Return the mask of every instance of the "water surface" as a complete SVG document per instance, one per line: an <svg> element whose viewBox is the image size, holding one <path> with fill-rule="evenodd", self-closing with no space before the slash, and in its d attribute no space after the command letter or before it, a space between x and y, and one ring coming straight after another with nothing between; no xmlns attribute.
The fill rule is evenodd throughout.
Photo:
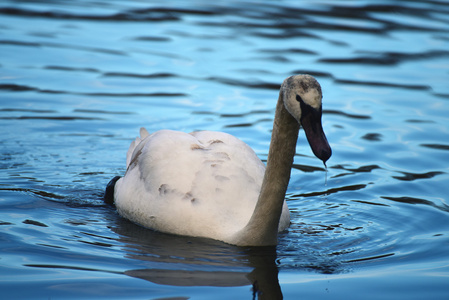
<svg viewBox="0 0 449 300"><path fill-rule="evenodd" d="M13 299L297 299L447 299L449 274L449 139L449 5L444 1L201 1L84 1L3 1L0 5L0 241L0 286L4 296ZM301 131L287 197L293 221L288 231L280 234L278 247L239 248L211 240L171 236L138 227L119 217L115 211L102 203L103 188L113 176L124 174L126 150L142 125L151 131L167 128L187 132L204 129L225 131L242 139L252 147L262 160L266 161L277 93L284 78L297 73L313 74L322 85L324 97L323 126L333 150L327 171L312 153Z"/></svg>

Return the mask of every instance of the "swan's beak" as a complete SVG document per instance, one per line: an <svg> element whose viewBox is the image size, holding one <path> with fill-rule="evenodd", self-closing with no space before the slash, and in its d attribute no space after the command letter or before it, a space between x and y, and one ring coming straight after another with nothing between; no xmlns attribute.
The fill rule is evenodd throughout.
<svg viewBox="0 0 449 300"><path fill-rule="evenodd" d="M332 151L330 147L322 127L321 118L322 114L322 110L321 108L318 110L306 104L301 105L302 111L300 122L306 134L307 139L315 156L322 160L324 164L325 164L332 154Z"/></svg>

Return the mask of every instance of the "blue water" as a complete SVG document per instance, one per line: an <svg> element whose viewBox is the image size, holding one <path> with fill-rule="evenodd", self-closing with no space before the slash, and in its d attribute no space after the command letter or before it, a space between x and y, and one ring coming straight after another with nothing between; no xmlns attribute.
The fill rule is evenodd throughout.
<svg viewBox="0 0 449 300"><path fill-rule="evenodd" d="M3 299L313 299L449 299L449 5L447 1L143 1L6 1L0 2L0 288ZM278 247L241 248L214 241L161 234L129 223L101 201L104 187L112 177L124 174L126 150L142 125L151 131L167 128L188 132L201 129L226 131L250 144L262 160L266 161L277 93L284 78L297 73L312 73L323 86L323 126L333 151L326 170L310 149L301 131L287 197L293 221L288 231L280 235Z"/></svg>

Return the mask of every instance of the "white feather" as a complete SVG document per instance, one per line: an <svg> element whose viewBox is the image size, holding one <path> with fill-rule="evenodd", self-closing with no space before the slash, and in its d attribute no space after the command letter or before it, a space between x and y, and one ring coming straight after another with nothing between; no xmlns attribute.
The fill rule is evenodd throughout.
<svg viewBox="0 0 449 300"><path fill-rule="evenodd" d="M170 130L162 130L149 135L146 129L141 129L141 137L132 142L127 160L128 168L125 176L117 182L115 190L115 203L121 215L140 225L160 231L190 236L211 237L225 241L247 224L253 213L258 199L265 170L265 166L250 147L240 140L228 134L220 132L202 131L189 134ZM289 212L286 203L284 204L279 230L284 230L289 224Z"/></svg>

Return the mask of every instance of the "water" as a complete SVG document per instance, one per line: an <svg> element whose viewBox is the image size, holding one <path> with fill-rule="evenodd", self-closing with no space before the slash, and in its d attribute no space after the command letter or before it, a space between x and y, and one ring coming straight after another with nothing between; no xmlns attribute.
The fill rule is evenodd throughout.
<svg viewBox="0 0 449 300"><path fill-rule="evenodd" d="M190 1L3 1L0 5L0 170L0 286L4 299L261 299L349 299L447 299L449 295L449 164L449 84L449 4L444 1ZM326 172L320 161L313 156L301 131L287 197L292 217L291 228L279 237L279 246L260 249L236 247L210 240L171 236L143 229L124 220L101 201L104 186L113 176L125 173L125 152L142 125L150 131L166 128L188 132L201 129L226 131L245 141L266 161L275 104L281 80L295 73L310 73L320 81L324 95L323 126L333 150Z"/></svg>

